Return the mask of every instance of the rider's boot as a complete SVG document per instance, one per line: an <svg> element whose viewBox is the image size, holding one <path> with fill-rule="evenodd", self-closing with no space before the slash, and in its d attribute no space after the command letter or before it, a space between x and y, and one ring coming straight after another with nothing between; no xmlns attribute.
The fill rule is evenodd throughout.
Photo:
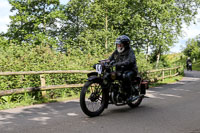
<svg viewBox="0 0 200 133"><path fill-rule="evenodd" d="M129 102L131 102L134 96L137 96L139 93L137 86L138 87L137 85L130 85L129 92L130 95L129 96L126 101Z"/></svg>

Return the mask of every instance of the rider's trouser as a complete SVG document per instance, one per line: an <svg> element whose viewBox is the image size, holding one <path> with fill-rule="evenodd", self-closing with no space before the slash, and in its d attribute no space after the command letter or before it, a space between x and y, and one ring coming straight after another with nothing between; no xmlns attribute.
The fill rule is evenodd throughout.
<svg viewBox="0 0 200 133"><path fill-rule="evenodd" d="M133 71L125 71L123 74L123 80L125 87L125 88L127 92L127 93L131 94L131 88L134 92L134 86L133 88L132 83L135 76L136 78L137 74L137 73Z"/></svg>

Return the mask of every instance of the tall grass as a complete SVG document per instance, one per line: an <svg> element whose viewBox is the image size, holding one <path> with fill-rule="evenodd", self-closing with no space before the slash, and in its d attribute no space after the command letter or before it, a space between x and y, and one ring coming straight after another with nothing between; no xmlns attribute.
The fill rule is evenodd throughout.
<svg viewBox="0 0 200 133"><path fill-rule="evenodd" d="M192 69L198 71L200 71L200 61L196 62L196 63L192 65Z"/></svg>

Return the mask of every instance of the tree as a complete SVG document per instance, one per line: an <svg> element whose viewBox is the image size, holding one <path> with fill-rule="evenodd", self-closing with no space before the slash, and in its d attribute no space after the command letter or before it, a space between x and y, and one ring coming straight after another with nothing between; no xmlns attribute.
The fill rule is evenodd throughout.
<svg viewBox="0 0 200 133"><path fill-rule="evenodd" d="M39 34L45 36L45 38L37 38L37 40L40 40L39 43L43 40L50 38L55 38L55 34L54 31L56 31L57 26L55 22L56 22L55 16L53 16L53 13L57 8L59 4L59 0L9 0L9 3L12 5L11 12L16 12L15 16L10 16L11 22L9 26L8 33L7 31L6 35L9 39L10 40L14 40L17 44L21 44L23 42L29 42L29 43L36 39L37 35Z"/></svg>
<svg viewBox="0 0 200 133"><path fill-rule="evenodd" d="M186 1L187 0L182 1L176 0L178 1L169 0L163 1L147 1L143 0L144 9L143 12L144 12L142 16L146 19L143 20L147 20L145 28L149 29L147 33L146 32L147 41L151 43L146 47L151 47L153 52L153 54L157 58L154 58L157 63L156 62L156 67L157 67L159 63L160 57L163 53L167 52L176 40L179 35L180 37L181 33L182 23L184 22L189 25L192 21L197 12L197 10L199 6L199 2L198 0Z"/></svg>
<svg viewBox="0 0 200 133"><path fill-rule="evenodd" d="M71 0L71 1L66 4L68 5L60 5L60 9L59 22L60 27L58 32L62 43L61 46L62 51L66 51L69 47L78 48L80 47L80 43L78 37L81 33L85 30L86 26L83 20L84 14L85 16L85 11L88 7L88 4L89 0Z"/></svg>
<svg viewBox="0 0 200 133"><path fill-rule="evenodd" d="M136 50L137 53L143 52L144 53L149 54L149 48L156 58L152 58L152 62L157 62L157 66L162 55L167 52L181 34L182 24L184 22L189 25L193 20L199 6L200 2L199 0L150 0L152 1L146 0L72 0L65 5L60 5L58 0L9 0L9 1L13 7L12 11L16 11L16 15L11 16L11 23L7 35L10 40L14 40L19 43L24 42L32 42L39 44L52 41L52 43L57 43L59 48L63 51L70 49L81 51L85 53L104 52L102 53L110 52L114 47L113 43L117 36L124 34L129 36L133 43L132 47Z"/></svg>
<svg viewBox="0 0 200 133"><path fill-rule="evenodd" d="M186 47L183 51L183 53L187 56L192 58L192 59L196 58L194 59L199 59L200 55L200 52L199 39L197 35L195 38L189 39L186 43Z"/></svg>

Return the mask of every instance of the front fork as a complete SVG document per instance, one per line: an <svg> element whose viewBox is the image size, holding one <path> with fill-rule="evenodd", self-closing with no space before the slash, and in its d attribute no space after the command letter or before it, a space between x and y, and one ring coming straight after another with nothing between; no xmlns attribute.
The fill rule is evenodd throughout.
<svg viewBox="0 0 200 133"><path fill-rule="evenodd" d="M108 108L109 100L109 93L110 87L111 85L105 81L103 81L102 86L102 90L104 94L105 92L105 108Z"/></svg>

